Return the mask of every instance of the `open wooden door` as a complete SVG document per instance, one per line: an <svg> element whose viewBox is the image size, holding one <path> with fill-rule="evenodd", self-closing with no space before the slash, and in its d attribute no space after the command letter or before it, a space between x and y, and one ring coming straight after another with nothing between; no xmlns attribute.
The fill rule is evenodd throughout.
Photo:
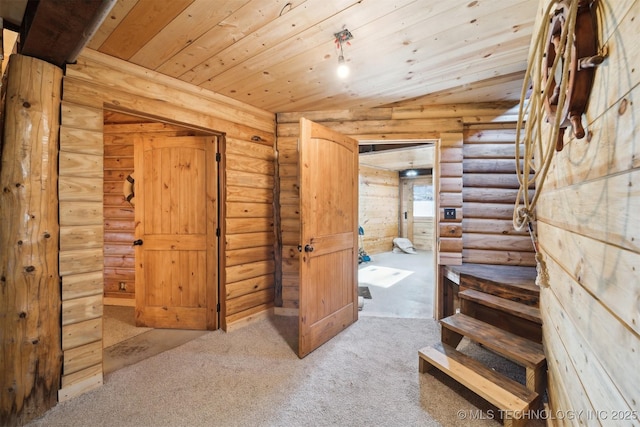
<svg viewBox="0 0 640 427"><path fill-rule="evenodd" d="M218 298L216 225L217 221L217 165L215 156L217 137L190 137L145 137L135 141L135 199L136 317L136 325L160 328L191 329L216 329L218 324L217 307Z"/></svg>
<svg viewBox="0 0 640 427"><path fill-rule="evenodd" d="M298 355L301 359L357 320L358 314L357 294L358 232L358 142L352 139L303 118L300 122L300 138L299 142L301 238L299 314L299 344Z"/></svg>

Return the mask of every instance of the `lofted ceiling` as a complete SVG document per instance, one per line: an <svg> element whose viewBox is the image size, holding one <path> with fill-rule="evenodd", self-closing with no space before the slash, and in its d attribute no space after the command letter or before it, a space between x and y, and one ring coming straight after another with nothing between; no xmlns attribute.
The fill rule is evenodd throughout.
<svg viewBox="0 0 640 427"><path fill-rule="evenodd" d="M505 101L518 101L539 0L118 0L86 46L98 51L273 112L352 109L394 105ZM351 70L350 76L342 81L336 75L339 51L333 34L347 28L354 38L343 46L344 57ZM66 2L58 2L62 9Z"/></svg>

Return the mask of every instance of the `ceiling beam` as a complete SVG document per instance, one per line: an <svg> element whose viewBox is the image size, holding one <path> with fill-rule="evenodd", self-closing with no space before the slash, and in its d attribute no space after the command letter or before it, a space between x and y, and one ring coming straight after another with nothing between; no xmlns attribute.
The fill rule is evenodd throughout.
<svg viewBox="0 0 640 427"><path fill-rule="evenodd" d="M25 12L20 31L20 40L19 53L40 59L61 67L68 63L74 62L79 53L116 2L115 0L103 0L99 1L91 0L29 0Z"/></svg>

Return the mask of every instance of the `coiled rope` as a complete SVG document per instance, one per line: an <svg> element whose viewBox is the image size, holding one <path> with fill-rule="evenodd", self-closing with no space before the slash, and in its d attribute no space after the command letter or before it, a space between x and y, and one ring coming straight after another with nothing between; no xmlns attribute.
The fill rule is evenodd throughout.
<svg viewBox="0 0 640 427"><path fill-rule="evenodd" d="M553 157L555 146L552 142L558 139L569 79L566 77L561 79L555 118L552 122L550 137L546 147L543 143L543 133L542 124L545 112L544 100L555 87L555 79L547 79L544 89L541 87L543 82L543 65L550 22L548 18L552 10L563 0L553 0L546 8L541 28L537 35L528 60L528 65L522 90L518 121L516 129L516 144L515 149L516 171L520 185L513 216L514 228L519 231L530 224L535 218L535 209ZM571 60L571 50L574 43L575 25L578 9L578 0L570 1L567 20L562 29L559 42L556 46L557 52L548 74L555 76L562 58L562 76L568 76ZM534 196L530 197L528 189L535 181L536 189ZM526 96L530 85L532 90L529 102L526 102ZM524 145L524 155L521 156L520 144ZM519 161L523 158L522 167Z"/></svg>
<svg viewBox="0 0 640 427"><path fill-rule="evenodd" d="M569 69L571 64L571 51L574 44L575 26L578 9L578 0L570 1L566 22L562 29L559 42L555 43L556 55L548 72L548 76L555 76L562 59L562 77L558 93L559 97L547 145L543 144L543 130L542 125L545 113L544 101L555 88L556 81L550 77L543 88L543 67L551 21L548 17L562 0L553 0L547 6L543 16L542 23L531 50L522 90L518 121L516 129L515 158L519 187L513 214L513 224L515 229L519 231L527 227L534 247L538 273L536 283L540 286L548 287L549 277L545 262L539 250L532 224L535 219L535 209L551 163L555 149L554 141L558 139L567 90ZM536 189L532 198L529 193L529 188L535 181ZM528 102L526 102L526 94L532 85L532 91ZM524 148L524 152L521 156L520 143ZM523 161L521 167L520 160L522 156Z"/></svg>

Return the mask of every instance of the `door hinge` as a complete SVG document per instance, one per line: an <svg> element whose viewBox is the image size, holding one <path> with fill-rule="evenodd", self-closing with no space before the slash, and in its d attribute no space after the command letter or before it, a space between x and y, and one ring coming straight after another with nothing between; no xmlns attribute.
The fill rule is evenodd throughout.
<svg viewBox="0 0 640 427"><path fill-rule="evenodd" d="M216 231L216 237L220 237L220 228L217 228Z"/></svg>
<svg viewBox="0 0 640 427"><path fill-rule="evenodd" d="M218 313L220 312L220 307L221 309L220 303L217 303L217 304L216 308Z"/></svg>
<svg viewBox="0 0 640 427"><path fill-rule="evenodd" d="M216 162L220 162L221 160L221 153L216 153Z"/></svg>

